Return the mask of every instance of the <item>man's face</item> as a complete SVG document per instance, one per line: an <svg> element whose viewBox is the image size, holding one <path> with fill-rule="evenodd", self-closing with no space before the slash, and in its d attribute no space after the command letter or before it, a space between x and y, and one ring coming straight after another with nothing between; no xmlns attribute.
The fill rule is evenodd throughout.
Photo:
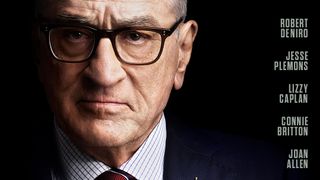
<svg viewBox="0 0 320 180"><path fill-rule="evenodd" d="M115 54L109 38L101 39L93 56L89 61L81 63L68 63L58 62L51 56L44 33L40 33L39 66L39 75L44 86L52 109L59 125L78 145L88 147L117 147L137 141L146 137L159 120L166 104L171 90L175 83L182 84L184 72L179 72L179 33L175 32L167 38L160 58L156 63L148 65L130 65L119 62ZM154 0L67 0L65 1L53 1L42 14L46 18L54 21L63 18L80 20L100 29L115 29L126 26L147 26L159 28L169 28L176 22L176 16L164 1Z"/></svg>

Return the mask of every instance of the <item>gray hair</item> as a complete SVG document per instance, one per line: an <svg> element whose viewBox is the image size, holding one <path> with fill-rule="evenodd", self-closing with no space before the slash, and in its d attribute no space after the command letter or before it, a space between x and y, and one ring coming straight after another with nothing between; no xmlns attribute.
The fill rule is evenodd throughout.
<svg viewBox="0 0 320 180"><path fill-rule="evenodd" d="M172 8L174 13L175 14L177 19L183 18L184 20L187 14L187 0L169 0L168 5L169 3L169 8ZM47 6L49 2L53 1L51 0L47 1L41 0L35 0L36 10L35 8L35 13L37 16L39 9L40 9Z"/></svg>
<svg viewBox="0 0 320 180"><path fill-rule="evenodd" d="M185 19L187 14L187 0L170 0L169 5L169 6L174 9L173 10L176 15L177 20L178 19L181 18Z"/></svg>

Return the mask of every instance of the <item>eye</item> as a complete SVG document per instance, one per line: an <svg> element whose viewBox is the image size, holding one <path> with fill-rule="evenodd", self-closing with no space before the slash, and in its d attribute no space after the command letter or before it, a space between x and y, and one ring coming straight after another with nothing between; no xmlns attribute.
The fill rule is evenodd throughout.
<svg viewBox="0 0 320 180"><path fill-rule="evenodd" d="M143 35L143 34L136 31L130 31L126 33L126 39L130 41L138 41L143 39L145 35Z"/></svg>
<svg viewBox="0 0 320 180"><path fill-rule="evenodd" d="M89 34L86 34L80 31L70 30L69 30L64 33L65 38L71 41L80 41L85 40L89 38L88 35Z"/></svg>
<svg viewBox="0 0 320 180"><path fill-rule="evenodd" d="M121 32L117 38L117 40L121 43L129 45L144 45L147 43L149 43L157 39L158 39L157 34L155 32L147 30L128 30L130 31L125 31Z"/></svg>
<svg viewBox="0 0 320 180"><path fill-rule="evenodd" d="M69 32L68 34L69 38L74 39L79 39L85 35L83 33L78 31L73 31L75 32Z"/></svg>
<svg viewBox="0 0 320 180"><path fill-rule="evenodd" d="M89 41L93 38L91 32L83 28L62 28L56 32L61 34L60 37L64 39L65 41L74 42L72 43L77 43Z"/></svg>

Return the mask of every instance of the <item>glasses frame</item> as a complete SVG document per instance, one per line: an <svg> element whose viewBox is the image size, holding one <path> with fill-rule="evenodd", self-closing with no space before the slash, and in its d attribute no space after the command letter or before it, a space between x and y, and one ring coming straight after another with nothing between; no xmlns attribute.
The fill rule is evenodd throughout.
<svg viewBox="0 0 320 180"><path fill-rule="evenodd" d="M93 26L71 23L44 23L40 24L40 30L45 33L51 54L56 60L61 62L68 63L81 63L90 60L95 53L99 43L102 38L109 38L111 42L113 49L118 60L123 63L133 65L145 65L152 64L159 60L162 53L166 38L170 36L177 28L179 24L184 20L181 18L174 23L171 27L167 29L163 28L141 27L126 27L118 29L110 30L100 29L92 27ZM121 58L117 49L115 39L118 34L124 31L133 31L135 30L143 30L152 31L158 33L161 37L161 44L159 52L155 59L149 62L143 63L136 63L128 62ZM76 61L64 60L56 56L51 45L50 34L52 30L60 27L79 27L84 28L90 31L94 34L94 44L92 49L90 53L86 59L80 61Z"/></svg>

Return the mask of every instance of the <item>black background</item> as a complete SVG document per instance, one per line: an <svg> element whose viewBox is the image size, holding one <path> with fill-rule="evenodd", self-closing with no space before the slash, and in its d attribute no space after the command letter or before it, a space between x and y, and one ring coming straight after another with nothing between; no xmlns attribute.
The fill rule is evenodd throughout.
<svg viewBox="0 0 320 180"><path fill-rule="evenodd" d="M168 105L166 113L177 115L187 124L204 128L224 131L269 141L293 148L309 148L311 152L310 159L311 163L310 168L319 167L319 149L315 149L316 139L316 132L320 130L319 125L319 116L314 107L319 107L318 94L319 79L314 75L318 71L319 49L314 48L319 42L319 19L315 14L315 5L307 1L296 3L256 3L252 4L234 3L198 2L189 0L188 19L195 19L199 25L199 31L183 88L178 91L174 91ZM2 148L4 157L7 168L5 172L10 175L23 176L23 173L17 173L15 168L27 170L30 166L32 136L41 136L41 134L34 134L34 129L38 129L49 120L41 119L50 113L42 91L41 86L37 79L37 73L33 61L31 31L32 7L31 3L13 2L2 6L9 12L1 12L2 19L1 34L1 60L2 64L1 77L2 110L1 127ZM273 72L273 61L284 56L289 49L308 49L310 53L310 70L306 72ZM276 137L276 128L280 123L280 117L282 115L310 115L310 137ZM309 17L309 24L310 38L303 40L284 40L279 38L280 27L279 22L281 17ZM310 103L305 105L280 105L277 101L278 94L287 89L287 84L294 82L310 83Z"/></svg>
<svg viewBox="0 0 320 180"><path fill-rule="evenodd" d="M314 4L306 1L302 2L253 4L206 4L189 1L189 19L196 19L199 24L199 33L194 47L194 51L184 86L180 91L174 92L167 110L170 114L178 111L184 122L192 125L260 139L278 144L288 149L295 148L308 148L310 153L309 161L311 170L319 167L319 149L315 147L317 135L319 131L319 116L314 107L319 107L318 91L319 79L316 80L316 74L319 70L319 47L317 50L315 45L319 43L319 16L315 16ZM289 50L308 50L310 54L309 67L308 72L281 72L273 70L273 61L283 59ZM300 115L309 115L309 137L277 137L276 127L280 125L280 118L287 115L291 116ZM309 39L280 39L280 18L309 18ZM286 91L289 83L309 83L309 104L279 104L278 99L279 93ZM310 173L310 170L296 170Z"/></svg>

